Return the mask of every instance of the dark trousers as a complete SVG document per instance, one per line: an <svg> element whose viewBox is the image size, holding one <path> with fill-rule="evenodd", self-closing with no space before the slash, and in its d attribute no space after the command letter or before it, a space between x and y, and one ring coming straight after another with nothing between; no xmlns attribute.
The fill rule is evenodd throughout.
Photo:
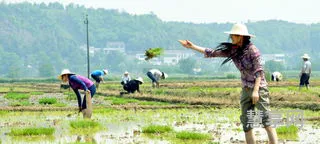
<svg viewBox="0 0 320 144"><path fill-rule="evenodd" d="M158 81L156 79L154 76L151 72L147 72L147 76L151 79L153 83Z"/></svg>
<svg viewBox="0 0 320 144"><path fill-rule="evenodd" d="M309 81L310 75L305 73L302 73L301 77L300 78L300 86L307 85L305 86L309 85Z"/></svg>
<svg viewBox="0 0 320 144"><path fill-rule="evenodd" d="M101 83L99 82L101 81L99 76L96 76L91 74L91 76L97 83Z"/></svg>

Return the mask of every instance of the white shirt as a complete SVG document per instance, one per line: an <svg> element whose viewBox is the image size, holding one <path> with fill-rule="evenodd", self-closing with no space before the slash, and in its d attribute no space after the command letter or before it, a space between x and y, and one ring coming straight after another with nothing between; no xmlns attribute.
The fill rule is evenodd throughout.
<svg viewBox="0 0 320 144"><path fill-rule="evenodd" d="M304 64L301 70L301 73L311 74L311 63L308 59L307 61L304 61Z"/></svg>
<svg viewBox="0 0 320 144"><path fill-rule="evenodd" d="M282 74L279 72L276 71L272 73L273 77L273 81L277 80L275 79L278 78L280 80L282 80Z"/></svg>
<svg viewBox="0 0 320 144"><path fill-rule="evenodd" d="M148 71L151 72L153 74L157 81L161 78L162 74L162 72L160 70L156 69L152 69Z"/></svg>
<svg viewBox="0 0 320 144"><path fill-rule="evenodd" d="M131 78L128 74L128 76L122 76L122 82L124 82L124 84L125 84L131 80Z"/></svg>

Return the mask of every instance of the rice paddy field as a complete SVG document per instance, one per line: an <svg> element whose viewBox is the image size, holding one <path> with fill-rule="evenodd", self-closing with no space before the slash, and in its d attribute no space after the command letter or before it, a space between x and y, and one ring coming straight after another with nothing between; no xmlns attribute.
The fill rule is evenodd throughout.
<svg viewBox="0 0 320 144"><path fill-rule="evenodd" d="M241 82L237 80L220 80L218 81L162 81L159 88L153 89L150 82L146 81L140 88L142 93L120 95L122 88L119 82L108 82L100 84L96 94L93 98L93 115L90 120L84 119L78 112L76 96L71 89L60 89L60 83L0 83L0 143L86 143L143 144L147 143L168 144L190 144L246 143L239 118L240 114L239 103ZM312 86L309 90L303 89L299 92L298 81L288 81L279 82L269 82L269 87L271 99L271 111L277 112L280 120L275 127L277 131L280 143L320 143L320 80L311 81ZM257 126L254 131L258 143L267 143L267 134L261 126ZM294 117L296 121L288 121ZM295 116L291 113L299 113Z"/></svg>

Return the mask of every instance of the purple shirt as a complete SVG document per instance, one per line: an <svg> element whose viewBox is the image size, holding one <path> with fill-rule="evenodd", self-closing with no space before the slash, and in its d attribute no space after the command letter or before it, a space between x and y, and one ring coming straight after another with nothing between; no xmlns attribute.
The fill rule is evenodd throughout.
<svg viewBox="0 0 320 144"><path fill-rule="evenodd" d="M252 44L249 44L247 48L246 47L247 51L248 52L244 53L243 57L239 59L237 58L232 58L232 60L237 68L238 68L241 74L241 79L243 87L248 87L253 88L255 84L255 81L257 72L259 72L261 76L260 88L261 87L265 87L268 85L267 84L261 63L260 53L256 46ZM205 57L227 57L232 53L236 51L238 49L232 49L230 53L219 51L215 51L209 48L205 49Z"/></svg>
<svg viewBox="0 0 320 144"><path fill-rule="evenodd" d="M85 90L85 91L94 84L92 81L87 78L83 76L77 75L72 75L71 77L70 75L69 82L71 87L76 90L78 89Z"/></svg>

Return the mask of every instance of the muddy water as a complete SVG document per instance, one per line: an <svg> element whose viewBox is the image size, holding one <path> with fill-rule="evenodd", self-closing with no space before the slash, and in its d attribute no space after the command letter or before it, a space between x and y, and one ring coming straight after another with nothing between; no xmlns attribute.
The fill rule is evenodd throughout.
<svg viewBox="0 0 320 144"><path fill-rule="evenodd" d="M119 143L123 144L130 143L157 143L161 144L172 143L207 143L211 142L230 143L244 143L244 134L241 130L241 126L238 121L239 113L238 109L226 109L222 110L208 109L181 109L165 110L161 109L153 110L100 110L93 113L92 120L101 123L101 129L94 131L87 130L77 131L72 131L69 125L70 121L82 119L82 115L74 114L74 112L69 111L35 112L0 112L0 138L3 143L69 143L78 142L101 143ZM184 141L174 138L174 133L168 134L160 134L148 135L141 132L143 126L154 124L168 125L173 127L175 132L184 130L211 134L213 138L207 141ZM52 127L57 129L52 137L46 136L31 137L25 136L9 136L8 134L12 128L24 128L27 127ZM320 143L320 137L316 137L320 134L320 128L314 124L310 123L305 123L303 127L298 134L300 138L296 141L289 141L281 140L281 142L290 143ZM254 131L257 139L262 143L267 142L267 135L263 128L256 128Z"/></svg>

